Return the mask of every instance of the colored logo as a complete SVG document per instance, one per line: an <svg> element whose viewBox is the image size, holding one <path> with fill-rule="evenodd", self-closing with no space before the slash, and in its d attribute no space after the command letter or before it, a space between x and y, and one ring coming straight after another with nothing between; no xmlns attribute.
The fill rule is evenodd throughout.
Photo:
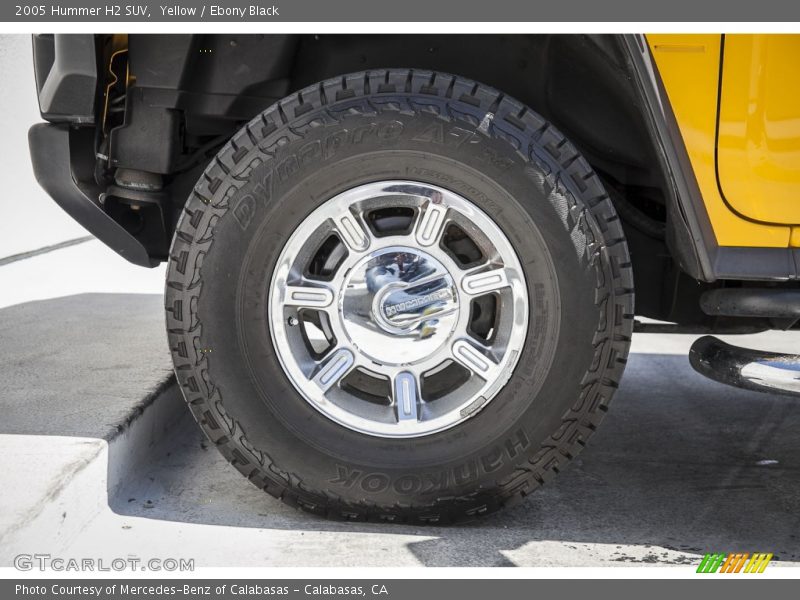
<svg viewBox="0 0 800 600"><path fill-rule="evenodd" d="M731 553L727 554L721 553L713 553L709 554L705 554L697 569L696 573L763 573L767 566L771 561L773 557L773 553Z"/></svg>

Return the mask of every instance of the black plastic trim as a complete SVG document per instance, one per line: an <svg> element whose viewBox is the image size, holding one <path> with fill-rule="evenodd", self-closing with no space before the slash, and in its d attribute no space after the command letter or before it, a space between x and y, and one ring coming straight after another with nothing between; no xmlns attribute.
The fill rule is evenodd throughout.
<svg viewBox="0 0 800 600"><path fill-rule="evenodd" d="M800 289L765 288L751 287L739 287L735 288L721 288L706 291L701 298L701 308L707 315L718 316L782 319L789 320L791 324L800 319Z"/></svg>
<svg viewBox="0 0 800 600"><path fill-rule="evenodd" d="M53 36L33 36L33 47L39 105L43 119L53 122L93 123L95 118L95 102L97 95L97 61L95 39L93 34L57 34Z"/></svg>
<svg viewBox="0 0 800 600"><path fill-rule="evenodd" d="M800 279L800 249L792 248L742 247L717 246L714 252L714 270L716 279L725 280L784 281Z"/></svg>
<svg viewBox="0 0 800 600"><path fill-rule="evenodd" d="M73 173L71 139L79 133L65 125L39 123L32 126L28 134L29 143L34 174L41 187L74 219L101 241L130 262L140 266L152 267L159 263L151 261L144 247L119 224L106 213L98 201L100 190L92 184L79 181Z"/></svg>

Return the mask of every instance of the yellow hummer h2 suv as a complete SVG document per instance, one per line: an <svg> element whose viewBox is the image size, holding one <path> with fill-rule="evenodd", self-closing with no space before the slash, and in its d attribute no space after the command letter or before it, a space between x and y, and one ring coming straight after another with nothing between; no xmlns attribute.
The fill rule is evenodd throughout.
<svg viewBox="0 0 800 600"><path fill-rule="evenodd" d="M178 384L204 433L242 474L263 490L307 511L334 518L439 523L473 518L520 500L551 478L579 452L600 423L622 376L633 331L740 333L797 327L800 314L800 37L760 35L380 35L38 35L33 38L40 109L45 122L33 126L29 138L34 168L41 186L75 219L127 260L147 268L168 261L165 301L167 332ZM800 395L800 363L796 357L736 348L708 335L697 340L689 357L696 370L721 382L754 389Z"/></svg>

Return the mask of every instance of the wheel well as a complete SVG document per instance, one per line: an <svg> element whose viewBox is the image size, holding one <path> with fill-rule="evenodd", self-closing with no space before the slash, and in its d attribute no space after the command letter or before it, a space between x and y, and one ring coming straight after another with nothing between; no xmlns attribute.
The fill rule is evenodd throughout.
<svg viewBox="0 0 800 600"><path fill-rule="evenodd" d="M164 212L174 214L182 208L191 186L222 140L232 135L242 124L285 95L319 81L357 71L402 67L456 75L484 83L525 103L558 127L576 146L602 178L621 217L632 252L640 313L668 319L674 308L672 299L678 280L686 277L671 259L664 239L667 200L671 195L619 35L358 35L234 36L221 34L190 36L129 36L130 67L138 94L127 94L125 123L110 134L110 154L118 167L163 173L168 207ZM167 219L166 239L170 238L174 220ZM156 142L163 152L150 152ZM187 160L199 157L188 169Z"/></svg>
<svg viewBox="0 0 800 600"><path fill-rule="evenodd" d="M525 103L560 128L580 149L593 166L622 185L659 188L664 185L656 157L623 54L615 36L561 35L400 35L364 36L333 35L329 36L305 36L300 39L291 71L291 90L295 91L318 81L355 71L400 67L434 71L466 77L490 86Z"/></svg>

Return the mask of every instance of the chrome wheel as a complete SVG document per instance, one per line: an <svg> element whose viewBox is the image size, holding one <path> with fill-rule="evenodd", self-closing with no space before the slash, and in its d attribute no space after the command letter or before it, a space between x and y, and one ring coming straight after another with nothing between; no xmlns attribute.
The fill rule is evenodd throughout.
<svg viewBox="0 0 800 600"><path fill-rule="evenodd" d="M407 181L386 181L359 186L330 199L304 219L282 250L270 284L269 317L273 344L283 369L298 392L323 415L350 429L381 437L415 437L441 431L468 419L487 405L509 379L524 345L529 311L527 289L519 260L506 236L488 215L462 196L433 185Z"/></svg>

